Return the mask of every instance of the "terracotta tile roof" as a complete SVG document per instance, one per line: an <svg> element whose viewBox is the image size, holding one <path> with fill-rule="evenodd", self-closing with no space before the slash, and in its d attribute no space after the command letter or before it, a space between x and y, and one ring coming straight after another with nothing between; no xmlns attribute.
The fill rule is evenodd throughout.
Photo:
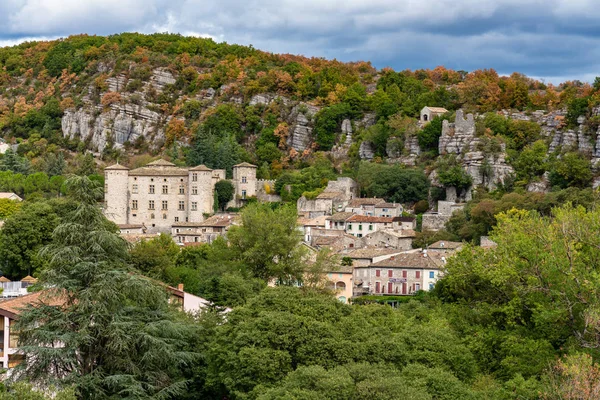
<svg viewBox="0 0 600 400"><path fill-rule="evenodd" d="M438 113L445 113L449 111L444 108L440 107L431 107L427 106L428 109L433 112Z"/></svg>
<svg viewBox="0 0 600 400"><path fill-rule="evenodd" d="M428 249L434 250L438 250L446 249L455 250L463 246L463 242L442 241L438 241L428 246Z"/></svg>
<svg viewBox="0 0 600 400"><path fill-rule="evenodd" d="M356 198L352 200L351 200L348 205L347 207L356 208L357 208L363 205L375 205L386 202L386 201L380 198Z"/></svg>
<svg viewBox="0 0 600 400"><path fill-rule="evenodd" d="M3 276L1 277L0 278L0 283L9 282L10 282L12 281L4 276Z"/></svg>
<svg viewBox="0 0 600 400"><path fill-rule="evenodd" d="M211 171L213 170L209 168L202 164L195 167L189 169L189 171Z"/></svg>
<svg viewBox="0 0 600 400"><path fill-rule="evenodd" d="M151 162L146 165L148 166L152 166L169 167L173 167L176 165L172 163L161 158L161 159L156 160Z"/></svg>
<svg viewBox="0 0 600 400"><path fill-rule="evenodd" d="M43 303L50 305L61 305L66 300L55 291L47 289L19 297L10 299L0 302L0 315L6 316L10 318L15 319L21 312L25 308L30 305L34 305Z"/></svg>
<svg viewBox="0 0 600 400"><path fill-rule="evenodd" d="M336 213L331 216L327 217L326 220L337 222L343 222L347 220L349 218L355 215L354 213L350 212L338 212L340 213Z"/></svg>
<svg viewBox="0 0 600 400"><path fill-rule="evenodd" d="M328 192L323 192L318 195L317 198L318 199L331 199L340 198L344 196L345 195L341 192L327 191Z"/></svg>
<svg viewBox="0 0 600 400"><path fill-rule="evenodd" d="M323 228L326 224L327 216L318 216L320 217L310 218L298 218L298 224L302 226L323 226Z"/></svg>
<svg viewBox="0 0 600 400"><path fill-rule="evenodd" d="M181 168L168 166L161 166L153 167L145 166L130 171L129 174L131 176L188 176L188 169Z"/></svg>
<svg viewBox="0 0 600 400"><path fill-rule="evenodd" d="M386 229L370 233L364 237L368 237L373 235L384 234L392 236L399 238L412 238L416 237L416 233L414 230L410 229L402 229L398 230Z"/></svg>
<svg viewBox="0 0 600 400"><path fill-rule="evenodd" d="M200 224L199 226L208 227L226 227L231 225L239 219L239 215L228 214L224 214L220 215L218 214L210 217Z"/></svg>
<svg viewBox="0 0 600 400"><path fill-rule="evenodd" d="M233 166L235 167L233 168L238 167L244 167L257 168L257 166L246 162L242 162L242 163Z"/></svg>
<svg viewBox="0 0 600 400"><path fill-rule="evenodd" d="M380 217L370 216L358 215L354 215L346 220L348 221L346 222L357 222L362 223L360 222L369 223L391 223L395 220L394 217Z"/></svg>
<svg viewBox="0 0 600 400"><path fill-rule="evenodd" d="M398 254L379 262L373 264L371 267L387 267L406 268L437 269L443 267L444 263L441 255L428 253L417 252L405 253Z"/></svg>
<svg viewBox="0 0 600 400"><path fill-rule="evenodd" d="M117 163L117 164L112 165L105 168L105 170L128 170L130 169L126 167Z"/></svg>
<svg viewBox="0 0 600 400"><path fill-rule="evenodd" d="M355 259L370 259L376 257L388 255L401 253L403 250L392 249L370 248L364 248L362 249L357 249L350 252L345 255L349 257Z"/></svg>

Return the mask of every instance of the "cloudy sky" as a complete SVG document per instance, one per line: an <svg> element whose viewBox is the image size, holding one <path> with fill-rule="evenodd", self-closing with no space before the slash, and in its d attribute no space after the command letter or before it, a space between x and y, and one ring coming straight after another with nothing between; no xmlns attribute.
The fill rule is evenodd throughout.
<svg viewBox="0 0 600 400"><path fill-rule="evenodd" d="M346 61L369 60L378 68L388 66L398 69L433 68L438 65L469 71L480 68L493 68L504 75L516 71L552 82L573 79L591 81L600 71L600 8L595 0L0 0L0 46L15 44L24 40L54 38L80 33L99 34L103 35L127 31L148 32L175 32L187 35L208 36L218 41L251 45L262 50L335 58Z"/></svg>

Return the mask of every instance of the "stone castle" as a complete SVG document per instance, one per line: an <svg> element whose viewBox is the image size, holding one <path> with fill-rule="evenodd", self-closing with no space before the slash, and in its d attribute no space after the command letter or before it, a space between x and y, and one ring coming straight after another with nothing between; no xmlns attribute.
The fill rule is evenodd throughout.
<svg viewBox="0 0 600 400"><path fill-rule="evenodd" d="M133 170L118 164L105 168L105 216L118 225L136 225L145 226L149 232L169 232L173 224L182 222L197 223L204 221L205 215L213 213L214 205L214 190L216 182L226 179L226 171L221 169L213 170L203 165L190 168L181 168L170 162L160 159ZM233 167L233 179L229 181L234 185L234 199L227 205L231 207L240 207L249 197L255 197L261 189L256 178L256 166L248 163L241 163Z"/></svg>

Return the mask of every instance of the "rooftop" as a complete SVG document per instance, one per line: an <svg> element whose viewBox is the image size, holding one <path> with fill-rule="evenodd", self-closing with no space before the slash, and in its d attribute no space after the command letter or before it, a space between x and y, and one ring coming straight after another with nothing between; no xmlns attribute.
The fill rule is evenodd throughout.
<svg viewBox="0 0 600 400"><path fill-rule="evenodd" d="M397 219L401 222L412 222L416 220L416 217L408 216L401 216Z"/></svg>
<svg viewBox="0 0 600 400"><path fill-rule="evenodd" d="M21 197L16 194L12 192L0 192L0 199L15 199L22 200Z"/></svg>
<svg viewBox="0 0 600 400"><path fill-rule="evenodd" d="M380 198L354 198L356 199L352 199L348 204L347 207L356 208L365 205L375 205L386 202L384 200Z"/></svg>
<svg viewBox="0 0 600 400"><path fill-rule="evenodd" d="M442 256L435 254L419 252L412 252L408 253L404 253L398 254L379 262L373 264L371 267L385 267L408 268L435 269L441 268L445 262Z"/></svg>
<svg viewBox="0 0 600 400"><path fill-rule="evenodd" d="M239 218L237 214L218 214L210 217L200 224L200 226L207 227L226 227L232 225Z"/></svg>
<svg viewBox="0 0 600 400"><path fill-rule="evenodd" d="M130 169L125 166L121 165L117 163L117 164L112 165L105 168L105 170L128 170Z"/></svg>
<svg viewBox="0 0 600 400"><path fill-rule="evenodd" d="M172 163L161 158L161 159L156 160L151 162L146 165L148 166L169 167L175 167L176 165Z"/></svg>
<svg viewBox="0 0 600 400"><path fill-rule="evenodd" d="M203 164L202 164L195 167L189 169L189 171L211 171L213 170L209 168Z"/></svg>
<svg viewBox="0 0 600 400"><path fill-rule="evenodd" d="M302 226L320 226L324 227L326 224L327 216L317 216L319 217L311 218L298 218L298 224Z"/></svg>
<svg viewBox="0 0 600 400"><path fill-rule="evenodd" d="M380 230L366 235L366 237L368 237L372 235L380 234L384 234L392 236L399 238L412 238L416 237L416 233L414 230L410 229L404 229L398 230L386 229L384 230Z"/></svg>
<svg viewBox="0 0 600 400"><path fill-rule="evenodd" d="M344 195L342 192L332 191L321 192L317 197L317 199L333 199L343 197Z"/></svg>
<svg viewBox="0 0 600 400"><path fill-rule="evenodd" d="M395 203L383 202L375 205L375 208L394 208L402 206L398 203Z"/></svg>
<svg viewBox="0 0 600 400"><path fill-rule="evenodd" d="M444 108L440 107L432 107L426 106L430 111L438 113L444 113L448 112L448 110Z"/></svg>
<svg viewBox="0 0 600 400"><path fill-rule="evenodd" d="M338 212L326 218L326 220L337 222L343 222L347 220L349 218L355 215L354 213L350 212Z"/></svg>
<svg viewBox="0 0 600 400"><path fill-rule="evenodd" d="M48 305L60 305L64 303L64 299L55 291L47 289L22 296L10 299L0 302L0 315L2 315L14 319L21 313L24 308L31 305L47 304Z"/></svg>
<svg viewBox="0 0 600 400"><path fill-rule="evenodd" d="M356 249L346 254L349 257L355 259L370 259L376 257L389 255L393 254L397 254L402 252L402 250L394 249L370 248L364 248L360 249Z"/></svg>
<svg viewBox="0 0 600 400"><path fill-rule="evenodd" d="M242 167L257 168L257 166L249 163L247 162L243 162L241 163L233 166L235 167L233 168L238 167Z"/></svg>
<svg viewBox="0 0 600 400"><path fill-rule="evenodd" d="M438 241L428 246L428 249L434 249L432 250L441 249L447 249L454 250L458 249L463 246L463 242L443 241Z"/></svg>
<svg viewBox="0 0 600 400"><path fill-rule="evenodd" d="M379 223L391 223L396 219L393 217L379 217L371 216L357 215L353 215L353 216L347 219L347 222L352 222Z"/></svg>

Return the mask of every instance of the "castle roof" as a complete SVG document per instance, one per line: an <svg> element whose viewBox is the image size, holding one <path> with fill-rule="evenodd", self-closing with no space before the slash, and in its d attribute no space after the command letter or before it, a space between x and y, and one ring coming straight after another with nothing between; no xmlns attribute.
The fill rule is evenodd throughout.
<svg viewBox="0 0 600 400"><path fill-rule="evenodd" d="M105 170L128 170L130 169L126 167L117 163L117 164L112 165L105 168Z"/></svg>
<svg viewBox="0 0 600 400"><path fill-rule="evenodd" d="M234 168L237 167L245 167L256 168L258 167L254 165L246 162L242 162L242 163L235 165L234 164Z"/></svg>
<svg viewBox="0 0 600 400"><path fill-rule="evenodd" d="M211 171L213 170L209 168L203 164L189 169L191 171Z"/></svg>
<svg viewBox="0 0 600 400"><path fill-rule="evenodd" d="M172 163L161 158L161 159L156 160L147 164L147 166L152 166L171 167L175 167L175 164Z"/></svg>

